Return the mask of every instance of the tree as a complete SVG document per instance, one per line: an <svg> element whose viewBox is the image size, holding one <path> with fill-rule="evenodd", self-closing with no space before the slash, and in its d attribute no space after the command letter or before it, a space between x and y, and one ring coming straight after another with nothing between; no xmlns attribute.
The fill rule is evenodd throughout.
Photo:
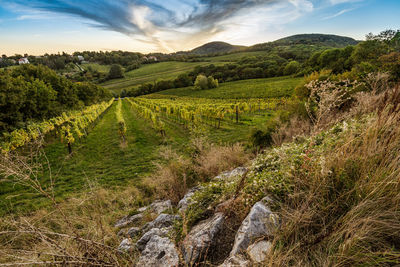
<svg viewBox="0 0 400 267"><path fill-rule="evenodd" d="M207 78L208 82L208 89L217 88L219 85L218 80L213 78L214 77L210 76Z"/></svg>
<svg viewBox="0 0 400 267"><path fill-rule="evenodd" d="M300 63L296 61L292 61L288 63L284 69L284 75L290 75L294 74L298 71L300 67Z"/></svg>
<svg viewBox="0 0 400 267"><path fill-rule="evenodd" d="M198 75L195 81L194 85L196 90L203 90L208 89L208 79L205 75L199 74L201 75Z"/></svg>
<svg viewBox="0 0 400 267"><path fill-rule="evenodd" d="M109 79L113 79L122 78L124 77L123 72L121 65L115 64L113 64L110 69L108 76Z"/></svg>
<svg viewBox="0 0 400 267"><path fill-rule="evenodd" d="M203 90L210 89L218 87L218 80L213 78L212 76L207 77L204 75L201 74L197 76L197 77L194 84L196 90Z"/></svg>

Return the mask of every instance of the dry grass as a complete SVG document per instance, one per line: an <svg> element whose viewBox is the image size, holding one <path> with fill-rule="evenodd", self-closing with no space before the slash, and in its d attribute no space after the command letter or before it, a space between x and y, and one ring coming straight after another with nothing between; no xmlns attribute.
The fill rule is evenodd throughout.
<svg viewBox="0 0 400 267"><path fill-rule="evenodd" d="M48 208L36 211L31 214L6 216L0 219L0 266L18 266L22 265L31 266L49 265L54 266L58 265L65 266L123 266L134 263L134 256L124 255L115 250L119 243L113 225L118 218L137 207L142 195L134 186L128 186L124 189L117 192L103 189L88 181L89 191L71 198L60 203L53 196L52 187L43 187L37 178L42 168L37 163L37 159L44 151L39 147L27 156L15 155L1 155L1 175L16 183L32 187L50 200L51 204Z"/></svg>
<svg viewBox="0 0 400 267"><path fill-rule="evenodd" d="M272 139L275 146L280 146L284 143L288 142L292 142L296 137L300 137L309 136L312 130L312 125L310 120L303 119L299 117L294 117L290 119L290 121L281 126L273 133L272 134Z"/></svg>
<svg viewBox="0 0 400 267"><path fill-rule="evenodd" d="M322 169L319 159L312 159L312 145L307 156L312 160L306 160L302 168L294 172L294 191L282 204L280 212L283 224L274 241L275 247L265 264L271 266L392 266L400 263L400 126L400 89L396 88L379 95L371 94L367 101L377 100L370 108L378 110L377 118L368 124L362 133L349 133L340 145L324 153L325 163Z"/></svg>
<svg viewBox="0 0 400 267"><path fill-rule="evenodd" d="M172 202L177 203L182 199L187 190L200 182L206 182L220 173L234 168L239 166L243 166L250 159L249 155L245 152L243 146L239 144L224 146L219 146L210 144L200 139L195 139L193 142L195 153L191 159L180 156L169 148L162 150L161 154L168 163L162 164L156 164L157 168L156 172L145 179L145 184L155 189L157 197L162 198L171 199Z"/></svg>
<svg viewBox="0 0 400 267"><path fill-rule="evenodd" d="M198 176L201 181L206 181L211 178L214 177L224 171L233 169L233 168L244 165L250 158L248 154L246 154L242 145L237 143L229 146L207 145L203 148L195 159L195 167L194 169Z"/></svg>

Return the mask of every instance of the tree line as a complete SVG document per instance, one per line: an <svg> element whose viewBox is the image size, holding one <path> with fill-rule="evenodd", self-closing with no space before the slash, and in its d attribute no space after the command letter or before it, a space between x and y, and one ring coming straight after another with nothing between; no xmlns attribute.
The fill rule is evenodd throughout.
<svg viewBox="0 0 400 267"><path fill-rule="evenodd" d="M16 128L23 127L28 121L39 121L60 115L66 111L78 109L106 100L109 100L112 96L110 92L106 89L91 83L75 83L57 74L56 72L45 66L24 65L14 69L0 70L0 131L10 131Z"/></svg>
<svg viewBox="0 0 400 267"><path fill-rule="evenodd" d="M316 71L328 70L335 74L353 71L357 75L363 75L375 71L386 71L390 73L393 79L400 78L400 31L391 30L387 30L376 35L372 34L367 35L367 40L356 45L352 45L341 48L320 49L311 53L312 50L306 50L309 57L305 59L304 56L298 56L299 51L297 46L292 50L285 48L286 53L274 53L263 56L255 57L245 57L237 62L218 66L212 64L205 66L196 66L193 71L179 75L176 79L170 80L164 80L153 83L148 83L127 91L123 91L121 96L136 96L153 93L169 89L193 86L196 79L200 74L208 77L212 77L221 83L240 80L260 78L266 78L292 75L297 77L306 76Z"/></svg>

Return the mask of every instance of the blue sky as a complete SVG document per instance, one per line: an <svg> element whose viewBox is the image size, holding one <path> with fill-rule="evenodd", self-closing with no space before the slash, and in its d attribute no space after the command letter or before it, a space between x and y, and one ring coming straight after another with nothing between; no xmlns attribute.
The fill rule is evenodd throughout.
<svg viewBox="0 0 400 267"><path fill-rule="evenodd" d="M0 54L10 55L27 53L37 55L64 51L69 52L88 50L123 50L145 52L170 52L190 49L210 41L224 41L234 44L248 45L275 40L290 35L302 33L325 33L349 36L361 40L369 32L377 33L386 29L400 29L400 0L83 0L0 0Z"/></svg>

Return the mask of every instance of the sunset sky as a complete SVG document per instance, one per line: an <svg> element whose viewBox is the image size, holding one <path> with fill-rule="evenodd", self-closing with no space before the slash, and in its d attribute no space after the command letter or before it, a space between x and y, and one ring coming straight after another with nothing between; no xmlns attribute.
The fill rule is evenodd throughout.
<svg viewBox="0 0 400 267"><path fill-rule="evenodd" d="M190 49L210 41L223 41L240 45L248 45L275 40L290 35L302 33L322 33L344 35L360 40L369 32L378 33L384 29L400 29L400 0L224 0L218 1L204 0L51 0L0 0L0 54L10 55L27 53L35 55L65 51L70 52L88 50L122 50L144 52L171 52Z"/></svg>

